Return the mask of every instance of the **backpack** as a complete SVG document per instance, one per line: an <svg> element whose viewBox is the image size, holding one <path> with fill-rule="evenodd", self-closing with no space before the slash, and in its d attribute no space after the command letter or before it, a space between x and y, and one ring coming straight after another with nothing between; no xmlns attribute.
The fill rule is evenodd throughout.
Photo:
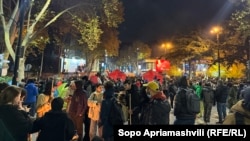
<svg viewBox="0 0 250 141"><path fill-rule="evenodd" d="M124 119L121 105L119 104L115 98L112 98L111 101L111 107L109 117L109 122L113 125L123 125L124 121Z"/></svg>
<svg viewBox="0 0 250 141"><path fill-rule="evenodd" d="M183 89L187 92L185 93L186 97L186 102L188 113L193 114L198 114L200 111L200 98L195 94L194 90L190 89Z"/></svg>

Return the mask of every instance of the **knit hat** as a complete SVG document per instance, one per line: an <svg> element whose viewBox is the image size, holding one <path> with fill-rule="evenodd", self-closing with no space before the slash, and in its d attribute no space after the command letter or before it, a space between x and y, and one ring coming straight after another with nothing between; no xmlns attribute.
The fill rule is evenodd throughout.
<svg viewBox="0 0 250 141"><path fill-rule="evenodd" d="M53 111L61 111L63 107L64 102L62 98L60 97L56 97L58 98L54 98L51 104L51 107Z"/></svg>
<svg viewBox="0 0 250 141"><path fill-rule="evenodd" d="M159 86L155 81L151 81L146 84L143 84L143 86L147 87L156 92L157 91L159 91Z"/></svg>

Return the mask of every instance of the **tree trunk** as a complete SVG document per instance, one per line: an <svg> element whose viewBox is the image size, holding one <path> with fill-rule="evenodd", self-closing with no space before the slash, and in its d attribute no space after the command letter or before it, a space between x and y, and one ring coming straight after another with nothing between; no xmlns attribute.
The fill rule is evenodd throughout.
<svg viewBox="0 0 250 141"><path fill-rule="evenodd" d="M25 62L25 58L20 58L19 60L19 64L18 75L17 82L20 82L22 78L23 80L25 78L24 74L25 70L25 65L24 67Z"/></svg>

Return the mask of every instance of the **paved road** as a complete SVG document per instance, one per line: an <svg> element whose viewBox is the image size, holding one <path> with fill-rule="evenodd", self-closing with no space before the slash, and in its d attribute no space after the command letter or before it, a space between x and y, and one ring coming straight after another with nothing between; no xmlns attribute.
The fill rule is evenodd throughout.
<svg viewBox="0 0 250 141"><path fill-rule="evenodd" d="M216 122L218 122L218 116L216 106L213 106L211 115L210 122L209 124L212 125L216 125ZM170 118L170 124L174 124L173 123L175 119L175 116L173 115L173 111L171 111ZM196 120L196 124L205 124L203 120L203 118L197 118Z"/></svg>
<svg viewBox="0 0 250 141"><path fill-rule="evenodd" d="M211 120L210 124L212 125L216 125L216 122L218 122L218 114L217 113L216 106L213 106L211 116L210 122ZM173 123L175 119L175 116L173 115L173 111L172 109L170 116L170 124L174 124ZM197 118L196 120L196 124L204 124L203 118ZM32 141L35 141L36 139L37 134L32 134Z"/></svg>

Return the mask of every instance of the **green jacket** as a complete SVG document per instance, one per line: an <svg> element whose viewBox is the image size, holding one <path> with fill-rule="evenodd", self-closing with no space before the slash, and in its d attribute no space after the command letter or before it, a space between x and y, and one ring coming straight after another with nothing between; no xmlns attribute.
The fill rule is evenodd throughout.
<svg viewBox="0 0 250 141"><path fill-rule="evenodd" d="M198 85L193 86L195 87L195 91L197 95L200 99L202 98L201 93L202 95L202 86Z"/></svg>

